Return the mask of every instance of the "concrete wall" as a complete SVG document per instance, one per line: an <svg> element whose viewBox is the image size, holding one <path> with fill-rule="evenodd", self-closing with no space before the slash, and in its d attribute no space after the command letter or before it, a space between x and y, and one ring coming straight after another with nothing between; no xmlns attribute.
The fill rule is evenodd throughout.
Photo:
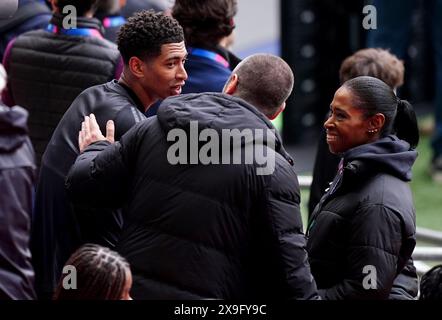
<svg viewBox="0 0 442 320"><path fill-rule="evenodd" d="M231 50L242 58L253 53L263 52L279 54L280 20L280 14L279 9L280 7L279 0L238 0L238 12L235 20L236 24L235 35L235 42Z"/></svg>

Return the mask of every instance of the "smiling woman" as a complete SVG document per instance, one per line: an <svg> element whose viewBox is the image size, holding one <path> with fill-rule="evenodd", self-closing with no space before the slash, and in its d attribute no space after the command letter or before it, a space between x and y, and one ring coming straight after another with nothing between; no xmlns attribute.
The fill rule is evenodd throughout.
<svg viewBox="0 0 442 320"><path fill-rule="evenodd" d="M352 81L348 81L340 88L336 92L330 107L331 111L329 119L324 124L327 134L327 142L332 153L339 154L359 145L373 142L391 133L395 133L403 139L408 141L413 148L416 147L419 139L417 127L417 120L410 104L406 101L398 99L393 91L384 83L377 79L369 77L360 77Z"/></svg>
<svg viewBox="0 0 442 320"><path fill-rule="evenodd" d="M362 144L374 141L379 137L379 126L384 122L385 118L382 114L378 114L371 118L365 116L365 111L361 109L353 107L352 94L346 87L341 87L335 94L330 108L331 110L329 119L325 122L324 126L327 134L326 138L331 152L337 154L342 153L349 149ZM368 129L375 126L378 129ZM375 125L374 121L379 122Z"/></svg>
<svg viewBox="0 0 442 320"><path fill-rule="evenodd" d="M307 228L308 240L307 246L311 268L322 297L326 299L413 299L417 294L417 276L411 257L416 242L415 235L415 211L408 183L411 179L411 168L417 156L415 149L419 139L415 113L408 102L398 99L391 88L379 79L364 76L355 78L344 83L337 91L331 104L331 115L324 125L327 132L327 142L332 153L342 155L339 171L328 191L322 198L312 215Z"/></svg>

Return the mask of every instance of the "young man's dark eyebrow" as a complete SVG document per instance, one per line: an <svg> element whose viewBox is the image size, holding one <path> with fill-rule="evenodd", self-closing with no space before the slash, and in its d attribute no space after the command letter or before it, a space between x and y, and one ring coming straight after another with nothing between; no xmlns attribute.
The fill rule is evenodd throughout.
<svg viewBox="0 0 442 320"><path fill-rule="evenodd" d="M183 59L182 57L178 55L172 56L166 59L165 61L176 60L186 59L188 56L187 52L186 54Z"/></svg>

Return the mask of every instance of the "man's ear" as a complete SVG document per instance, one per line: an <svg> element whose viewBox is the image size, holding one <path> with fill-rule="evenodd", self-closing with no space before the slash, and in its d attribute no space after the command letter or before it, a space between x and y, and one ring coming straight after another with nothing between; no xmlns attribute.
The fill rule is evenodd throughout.
<svg viewBox="0 0 442 320"><path fill-rule="evenodd" d="M377 113L369 119L369 129L371 130L375 130L375 132L380 132L382 129L385 123L385 115L381 113Z"/></svg>
<svg viewBox="0 0 442 320"><path fill-rule="evenodd" d="M273 115L269 116L270 121L271 120L274 120L280 113L284 111L286 106L286 102L284 102L277 110Z"/></svg>
<svg viewBox="0 0 442 320"><path fill-rule="evenodd" d="M135 56L134 56L129 59L128 65L131 72L136 78L140 78L144 77L144 75L143 70L145 66L142 60Z"/></svg>
<svg viewBox="0 0 442 320"><path fill-rule="evenodd" d="M238 83L238 76L237 74L233 74L230 78L228 82L225 87L224 92L226 94L232 95L236 92Z"/></svg>

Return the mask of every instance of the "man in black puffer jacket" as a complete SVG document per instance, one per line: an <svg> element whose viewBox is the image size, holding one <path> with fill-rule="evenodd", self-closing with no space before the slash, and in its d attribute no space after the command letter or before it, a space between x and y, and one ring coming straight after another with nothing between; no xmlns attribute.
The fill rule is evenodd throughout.
<svg viewBox="0 0 442 320"><path fill-rule="evenodd" d="M135 299L233 299L256 298L279 299L283 298L312 299L317 298L316 286L308 263L299 205L300 201L299 185L293 167L293 161L283 148L280 137L269 120L280 113L293 87L293 75L288 65L280 58L270 55L255 55L243 61L233 72L222 93L191 94L166 99L159 108L158 115L142 122L130 130L119 143L109 144L101 134L93 116L85 121L80 140L81 148L95 141L77 159L67 179L67 187L74 202L97 206L116 207L125 205L125 223L122 236L116 248L130 263L133 276L131 296ZM224 134L236 131L244 133L248 130L257 133L246 143L235 145L247 156L247 148L254 144L255 156L253 163L237 157L237 164L230 164L232 148L219 153L216 149L225 147ZM208 156L207 145L200 145L210 137L212 163L203 163L204 154ZM256 153L260 148L268 161L257 158ZM171 141L190 132L190 141L182 137L172 145ZM258 131L267 132L266 146ZM271 170L261 171L263 163ZM177 143L184 149L176 150ZM188 142L190 154L186 153ZM216 164L222 158L222 164ZM192 138L195 133L200 136Z"/></svg>

